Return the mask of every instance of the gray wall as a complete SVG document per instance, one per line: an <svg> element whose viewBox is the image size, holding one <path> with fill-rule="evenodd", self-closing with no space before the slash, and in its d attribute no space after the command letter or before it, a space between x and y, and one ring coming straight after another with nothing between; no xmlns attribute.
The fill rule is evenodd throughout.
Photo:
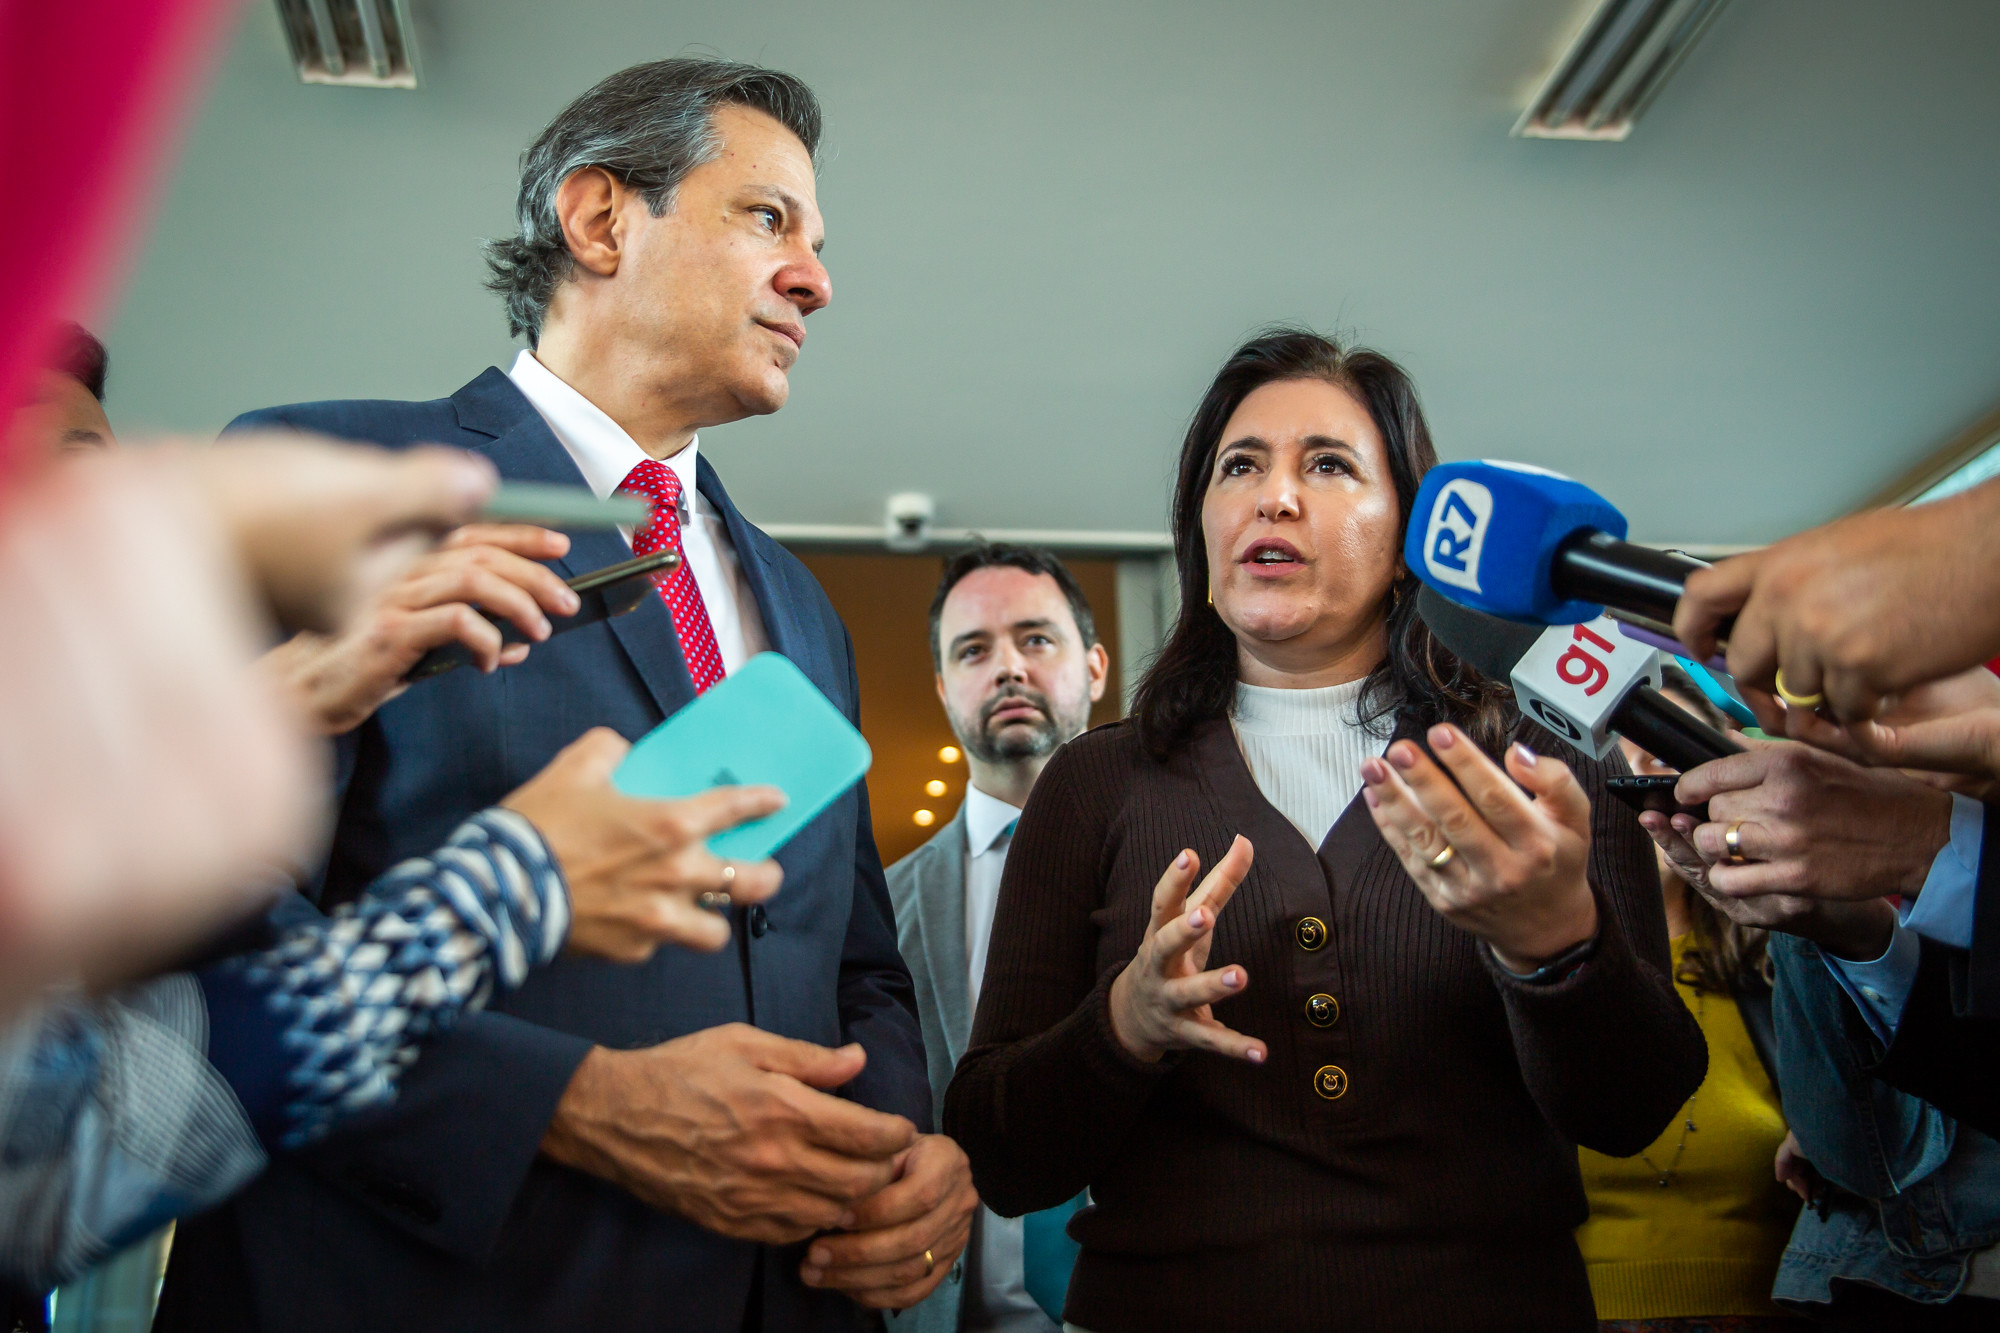
<svg viewBox="0 0 2000 1333"><path fill-rule="evenodd" d="M1999 7L1980 0L1735 0L1626 145L1512 141L1505 131L1579 11L1573 0L1246 0L1239 3L880 3L417 0L426 86L413 94L300 86L287 68L268 0L258 0L219 70L110 329L115 421L206 432L256 404L334 396L436 397L510 353L496 302L479 290L478 240L508 228L516 155L553 110L600 75L639 59L702 48L798 71L824 95L831 125L821 183L836 301L818 316L785 413L715 431L706 444L751 516L774 522L874 523L891 490L933 491L942 526L1162 529L1172 449L1204 381L1235 340L1266 320L1301 320L1376 342L1416 372L1446 456L1509 455L1574 472L1627 508L1637 537L1705 544L1759 541L1840 512L2000 401Z"/></svg>

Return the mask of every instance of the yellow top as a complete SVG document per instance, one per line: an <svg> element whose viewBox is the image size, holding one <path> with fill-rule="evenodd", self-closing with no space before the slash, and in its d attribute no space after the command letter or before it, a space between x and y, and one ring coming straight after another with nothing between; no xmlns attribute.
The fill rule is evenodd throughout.
<svg viewBox="0 0 2000 1333"><path fill-rule="evenodd" d="M1675 985L1707 1038L1709 1058L1707 1078L1658 1139L1636 1158L1613 1158L1582 1148L1578 1155L1591 1215L1576 1234L1588 1271L1599 1319L1633 1320L1781 1314L1768 1295L1799 1208L1798 1200L1774 1180L1773 1158L1787 1131L1775 1090L1752 1044L1736 1003L1728 995L1700 993L1678 980ZM1671 941L1676 971L1692 936Z"/></svg>

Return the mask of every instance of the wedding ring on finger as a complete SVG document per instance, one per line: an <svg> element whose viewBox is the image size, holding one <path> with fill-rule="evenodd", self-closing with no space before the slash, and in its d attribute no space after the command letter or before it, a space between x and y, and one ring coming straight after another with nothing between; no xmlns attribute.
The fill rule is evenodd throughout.
<svg viewBox="0 0 2000 1333"><path fill-rule="evenodd" d="M1774 683L1777 695L1788 707L1804 709L1809 711L1815 710L1824 704L1826 700L1824 693L1801 695L1791 692L1786 685L1782 667L1777 670Z"/></svg>
<svg viewBox="0 0 2000 1333"><path fill-rule="evenodd" d="M1434 871L1441 870L1457 856L1456 847L1447 842L1441 850L1428 860L1428 867Z"/></svg>
<svg viewBox="0 0 2000 1333"><path fill-rule="evenodd" d="M935 1269L936 1263L932 1250L928 1248L924 1252L923 1257L926 1265L924 1276L927 1277L931 1276Z"/></svg>
<svg viewBox="0 0 2000 1333"><path fill-rule="evenodd" d="M1723 838L1726 855L1725 859L1727 864L1734 866L1748 864L1748 858L1743 855L1740 843L1740 831L1744 821L1738 820L1732 822L1726 827Z"/></svg>
<svg viewBox="0 0 2000 1333"><path fill-rule="evenodd" d="M704 909L720 913L727 913L733 906L733 896L727 891L708 891L700 894L697 899L698 906Z"/></svg>

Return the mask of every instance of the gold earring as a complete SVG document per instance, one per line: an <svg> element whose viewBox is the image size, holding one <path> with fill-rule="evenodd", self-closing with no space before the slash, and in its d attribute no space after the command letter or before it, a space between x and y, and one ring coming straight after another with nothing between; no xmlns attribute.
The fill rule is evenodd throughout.
<svg viewBox="0 0 2000 1333"><path fill-rule="evenodd" d="M1208 605L1213 606L1214 604L1212 585L1208 588L1206 600Z"/></svg>

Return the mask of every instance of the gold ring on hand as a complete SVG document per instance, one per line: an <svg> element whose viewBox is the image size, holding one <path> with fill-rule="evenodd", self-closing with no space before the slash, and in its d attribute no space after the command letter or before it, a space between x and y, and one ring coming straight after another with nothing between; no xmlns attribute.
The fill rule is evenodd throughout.
<svg viewBox="0 0 2000 1333"><path fill-rule="evenodd" d="M936 1264L932 1250L928 1248L924 1252L923 1256L926 1265L925 1272L925 1277L929 1277L934 1271Z"/></svg>
<svg viewBox="0 0 2000 1333"><path fill-rule="evenodd" d="M1429 859L1428 864L1432 870L1440 870L1452 861L1456 855L1456 848L1452 845L1447 843L1439 852Z"/></svg>
<svg viewBox="0 0 2000 1333"><path fill-rule="evenodd" d="M1738 820L1732 822L1726 827L1723 838L1726 854L1726 863L1733 866L1748 864L1748 858L1743 855L1740 844L1740 831L1744 821Z"/></svg>
<svg viewBox="0 0 2000 1333"><path fill-rule="evenodd" d="M1776 671L1775 686L1777 695L1789 707L1815 710L1825 703L1825 696L1822 692L1806 695L1799 695L1792 692L1787 688L1782 669Z"/></svg>

